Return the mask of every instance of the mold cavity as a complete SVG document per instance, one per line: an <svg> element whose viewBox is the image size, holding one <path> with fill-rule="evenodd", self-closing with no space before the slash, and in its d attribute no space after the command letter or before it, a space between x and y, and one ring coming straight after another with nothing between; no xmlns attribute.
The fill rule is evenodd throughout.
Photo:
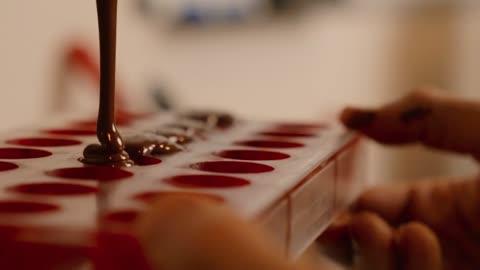
<svg viewBox="0 0 480 270"><path fill-rule="evenodd" d="M233 188L246 186L251 184L249 181L242 178L218 175L209 175L205 174L203 175L180 175L165 179L164 181L172 185L181 187L192 188Z"/></svg>
<svg viewBox="0 0 480 270"><path fill-rule="evenodd" d="M0 172L6 171L13 170L18 168L18 165L11 163L5 162L1 162L0 160Z"/></svg>
<svg viewBox="0 0 480 270"><path fill-rule="evenodd" d="M212 162L204 162L193 164L191 167L195 169L208 172L225 173L247 174L252 173L264 173L273 171L275 169L272 167L267 165L256 163L247 162L229 161L214 161Z"/></svg>
<svg viewBox="0 0 480 270"><path fill-rule="evenodd" d="M300 143L287 141L282 141L262 140L251 140L247 141L243 141L235 143L238 145L259 148L277 148L281 149L288 148L297 148L302 147L305 145Z"/></svg>
<svg viewBox="0 0 480 270"><path fill-rule="evenodd" d="M47 157L53 154L52 153L47 151L35 149L23 148L0 148L0 159L32 159L46 157Z"/></svg>
<svg viewBox="0 0 480 270"><path fill-rule="evenodd" d="M55 211L60 209L58 206L51 204L35 202L19 201L0 201L0 214L24 214L39 213L50 212Z"/></svg>
<svg viewBox="0 0 480 270"><path fill-rule="evenodd" d="M134 159L135 164L141 166L148 166L160 164L162 161L163 160L154 157L148 156L141 156L139 157Z"/></svg>
<svg viewBox="0 0 480 270"><path fill-rule="evenodd" d="M226 200L223 197L216 195L201 193L185 192L163 191L148 191L150 192L146 192L138 194L133 197L134 199L149 203L150 202L161 199L168 196L183 196L197 199L201 199L208 200L216 202L222 203Z"/></svg>
<svg viewBox="0 0 480 270"><path fill-rule="evenodd" d="M79 136L92 136L96 135L96 130L94 129L49 129L51 130L47 130L44 132L50 134L54 135Z"/></svg>
<svg viewBox="0 0 480 270"><path fill-rule="evenodd" d="M316 135L312 133L302 132L290 132L276 131L273 131L269 132L262 132L258 134L260 135L274 137L285 137L290 138L288 137L297 138L304 138L315 137Z"/></svg>
<svg viewBox="0 0 480 270"><path fill-rule="evenodd" d="M97 192L97 188L92 187L83 185L72 184L62 183L37 183L33 184L27 184L15 186L11 188L11 190L20 193L34 195L44 195L61 196L80 195L84 195L93 194Z"/></svg>
<svg viewBox="0 0 480 270"><path fill-rule="evenodd" d="M22 138L18 139L15 139L7 141L7 143L17 145L25 146L44 147L57 147L68 146L79 145L83 142L76 140L65 139L45 138Z"/></svg>
<svg viewBox="0 0 480 270"><path fill-rule="evenodd" d="M278 152L267 151L253 150L227 150L215 154L218 155L217 156L230 159L243 160L268 161L288 159L290 156L286 154Z"/></svg>
<svg viewBox="0 0 480 270"><path fill-rule="evenodd" d="M135 221L140 215L140 212L139 212L135 210L121 210L123 211L118 211L109 213L104 216L105 221L115 222L126 223L131 223Z"/></svg>
<svg viewBox="0 0 480 270"><path fill-rule="evenodd" d="M329 127L325 124L319 123L281 123L277 125L276 124L276 129L293 130L316 130L323 129Z"/></svg>
<svg viewBox="0 0 480 270"><path fill-rule="evenodd" d="M90 180L103 181L107 182L112 181L128 178L133 176L133 173L118 168L112 167L103 167L99 166L95 167L84 167L64 168L51 171L47 172L47 175L67 179L73 179Z"/></svg>

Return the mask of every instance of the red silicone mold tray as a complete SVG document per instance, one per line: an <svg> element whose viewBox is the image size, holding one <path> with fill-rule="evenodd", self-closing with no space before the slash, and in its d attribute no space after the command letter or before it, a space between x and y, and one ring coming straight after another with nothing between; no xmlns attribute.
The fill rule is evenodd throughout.
<svg viewBox="0 0 480 270"><path fill-rule="evenodd" d="M184 114L165 113L131 121L120 128L123 134L140 134L174 126L181 127L188 132L197 132L192 142L184 145L184 151L171 155L156 157L145 157L138 166L123 168L85 166L78 161L85 145L96 142L95 132L89 128L64 129L79 119L68 119L34 129L10 132L0 137L0 269L95 269L105 270L142 269L142 258L128 234L128 228L154 199L173 194L186 194L212 200L230 207L240 215L261 222L288 256L295 257L301 254L329 224L337 212L348 205L364 187L363 166L357 156L363 151L359 137L342 129L334 123L316 124L260 122L239 120L231 127L214 128L197 122L192 128L186 128L192 122L180 118ZM115 228L122 227L125 234L118 234L114 231L99 231L98 222L105 222ZM106 253L105 247L111 247L115 247Z"/></svg>

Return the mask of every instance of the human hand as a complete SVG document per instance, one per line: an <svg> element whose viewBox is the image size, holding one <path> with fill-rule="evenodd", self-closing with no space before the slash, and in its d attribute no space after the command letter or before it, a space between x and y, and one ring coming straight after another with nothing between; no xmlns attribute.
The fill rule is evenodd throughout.
<svg viewBox="0 0 480 270"><path fill-rule="evenodd" d="M444 181L429 180L411 183L394 184L377 187L363 194L351 211L345 215L322 236L323 243L348 244L351 239L355 243L356 257L355 264L358 269L403 269L407 270L426 269L480 269L480 179L476 177L468 177L460 179L448 179ZM374 110L347 108L342 114L341 119L347 127L356 130L381 143L391 145L400 145L410 143L422 143L427 146L471 155L480 160L480 129L477 124L480 120L480 102L461 100L442 95L435 91L422 89L399 101Z"/></svg>
<svg viewBox="0 0 480 270"><path fill-rule="evenodd" d="M306 266L289 262L282 252L266 235L259 226L241 219L235 215L225 207L217 203L190 197L177 195L172 195L162 199L154 204L143 216L138 223L137 234L145 254L153 270L241 270L266 270L270 269L281 270L302 270L311 269Z"/></svg>

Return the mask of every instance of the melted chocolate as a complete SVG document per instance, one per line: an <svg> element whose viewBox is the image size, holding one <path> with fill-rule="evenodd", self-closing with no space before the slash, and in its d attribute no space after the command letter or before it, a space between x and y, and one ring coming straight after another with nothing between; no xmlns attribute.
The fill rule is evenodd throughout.
<svg viewBox="0 0 480 270"><path fill-rule="evenodd" d="M169 125L169 127L180 129L180 132L160 131L153 136L147 135L136 136L129 138L124 142L115 124L115 83L117 4L117 0L97 0L97 6L100 42L101 69L99 109L96 134L100 143L87 146L84 151L81 161L87 164L115 166L129 166L140 162L145 156L171 154L184 150L176 143L183 144L192 141L194 136L202 133L210 127L218 127L225 128L231 126L235 120L229 114L205 112L187 114L186 118L192 120Z"/></svg>
<svg viewBox="0 0 480 270"><path fill-rule="evenodd" d="M97 6L100 42L101 67L100 94L99 110L97 124L97 134L100 144L90 145L85 148L82 162L95 165L130 166L132 162L125 150L125 146L115 124L115 75L116 53L116 28L117 6L117 0L97 0Z"/></svg>
<svg viewBox="0 0 480 270"><path fill-rule="evenodd" d="M206 125L222 128L227 128L231 127L234 123L235 120L233 116L227 113L220 112L198 111L196 112L192 112L185 114L185 117L189 119L205 123Z"/></svg>
<svg viewBox="0 0 480 270"><path fill-rule="evenodd" d="M158 156L172 154L182 151L183 149L182 147L174 143L169 142L167 138L162 139L158 136L140 135L127 138L126 143L125 149L133 160L137 163L137 161L141 159L146 156Z"/></svg>
<svg viewBox="0 0 480 270"><path fill-rule="evenodd" d="M179 129L169 128L171 129L159 129L153 132L155 134L166 137L169 140L175 143L182 145L187 144L193 141L193 136L189 135L185 132L183 130Z"/></svg>
<svg viewBox="0 0 480 270"><path fill-rule="evenodd" d="M166 128L175 129L179 130L188 136L194 137L194 136L202 134L207 131L207 127L203 123L199 123L194 121L180 121L182 122L172 123L165 125Z"/></svg>

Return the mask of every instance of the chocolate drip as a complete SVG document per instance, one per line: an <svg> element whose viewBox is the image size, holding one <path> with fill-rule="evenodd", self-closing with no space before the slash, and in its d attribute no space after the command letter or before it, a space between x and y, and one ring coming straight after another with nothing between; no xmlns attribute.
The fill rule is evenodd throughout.
<svg viewBox="0 0 480 270"><path fill-rule="evenodd" d="M178 152L183 151L183 148L175 143L169 142L167 138L159 139L161 138L157 136L141 135L133 136L126 139L126 144L125 149L134 161L141 160L142 157L147 156L159 156L173 154Z"/></svg>
<svg viewBox="0 0 480 270"><path fill-rule="evenodd" d="M90 145L85 148L82 162L94 165L129 166L133 164L125 150L125 146L115 124L115 76L116 54L116 36L117 0L97 0L97 7L99 31L100 43L101 67L100 94L99 110L97 124L97 134L100 144Z"/></svg>
<svg viewBox="0 0 480 270"><path fill-rule="evenodd" d="M201 123L197 121L179 121L181 122L167 124L163 127L170 129L174 129L178 130L182 132L186 135L192 137L203 134L204 133L208 130L208 127L203 123Z"/></svg>
<svg viewBox="0 0 480 270"><path fill-rule="evenodd" d="M166 128L164 129L160 129L153 131L153 133L162 136L166 137L169 141L182 145L187 144L193 141L194 140L193 136L188 134L181 129L170 128Z"/></svg>
<svg viewBox="0 0 480 270"><path fill-rule="evenodd" d="M225 128L231 126L234 121L232 116L222 113L204 112L188 114L185 118L192 120L168 125L168 127L180 130L179 133L165 130L157 132L157 138L145 135L127 139L125 144L115 124L115 76L116 52L117 0L97 0L98 23L99 27L101 66L100 95L99 110L97 124L97 136L100 143L87 146L84 151L81 161L87 164L115 166L128 166L133 165L135 160L141 160L143 156L172 154L184 150L179 144L184 144L192 141L194 136L201 134L210 128L215 127ZM158 135L166 136L162 140Z"/></svg>
<svg viewBox="0 0 480 270"><path fill-rule="evenodd" d="M191 112L184 115L186 118L205 123L207 125L215 127L224 128L228 128L232 126L234 124L235 120L233 116L227 113L220 112L200 111L194 111L196 112Z"/></svg>

